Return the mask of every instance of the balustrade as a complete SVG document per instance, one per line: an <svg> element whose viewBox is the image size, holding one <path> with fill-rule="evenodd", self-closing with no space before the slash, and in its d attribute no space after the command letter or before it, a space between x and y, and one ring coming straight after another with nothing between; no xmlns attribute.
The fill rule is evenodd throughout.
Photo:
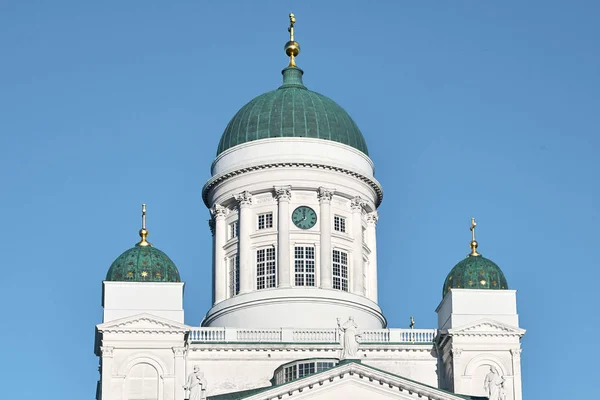
<svg viewBox="0 0 600 400"><path fill-rule="evenodd" d="M226 328L201 328L191 328L188 340L192 343L219 342L267 342L322 343L339 343L342 337L341 332L337 329L289 329L285 328L275 329L248 329ZM382 329L378 330L367 330L361 331L360 343L408 343L423 344L432 343L437 334L437 329Z"/></svg>

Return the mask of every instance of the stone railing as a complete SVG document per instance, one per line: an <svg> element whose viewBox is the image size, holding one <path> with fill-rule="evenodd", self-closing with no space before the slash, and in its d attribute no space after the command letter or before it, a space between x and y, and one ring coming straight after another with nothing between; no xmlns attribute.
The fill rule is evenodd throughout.
<svg viewBox="0 0 600 400"><path fill-rule="evenodd" d="M339 343L342 337L341 332L337 329L294 329L290 328L270 329L215 328L200 327L191 329L189 335L189 343L229 342L268 343ZM368 330L360 331L360 343L412 343L421 344L432 343L437 334L437 329L382 329L378 330Z"/></svg>

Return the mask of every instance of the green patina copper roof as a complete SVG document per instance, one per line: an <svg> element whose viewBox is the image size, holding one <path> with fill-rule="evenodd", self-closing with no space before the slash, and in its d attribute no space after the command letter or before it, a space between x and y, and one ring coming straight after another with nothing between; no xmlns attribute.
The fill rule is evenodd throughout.
<svg viewBox="0 0 600 400"><path fill-rule="evenodd" d="M443 288L443 297L451 288L470 289L508 289L507 281L500 267L490 260L480 255L475 256L471 255L458 263L450 272L446 278Z"/></svg>
<svg viewBox="0 0 600 400"><path fill-rule="evenodd" d="M163 252L156 248L149 245L143 246L138 245L122 253L112 264L106 276L107 281L155 282L180 282L180 276L177 268L171 259Z"/></svg>
<svg viewBox="0 0 600 400"><path fill-rule="evenodd" d="M277 89L258 96L242 107L228 124L222 136L218 146L217 155L228 149L240 144L260 139L282 137L300 137L317 138L334 141L348 145L368 155L368 149L364 138L358 127L344 109L327 97L307 89L302 82L303 71L295 67L288 67L282 71L284 84Z"/></svg>

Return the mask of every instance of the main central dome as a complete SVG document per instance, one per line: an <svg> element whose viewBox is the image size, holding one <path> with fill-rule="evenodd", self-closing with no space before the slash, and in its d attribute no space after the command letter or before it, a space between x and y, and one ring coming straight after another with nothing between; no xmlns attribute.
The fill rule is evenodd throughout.
<svg viewBox="0 0 600 400"><path fill-rule="evenodd" d="M338 142L353 147L368 156L368 149L364 138L358 127L346 111L331 99L318 93L308 90L302 82L303 71L296 67L288 67L282 71L283 77L283 84L277 89L263 94L255 98L240 109L228 124L221 138L218 146L217 155L232 147L251 141L271 138L286 137L299 137L316 138Z"/></svg>

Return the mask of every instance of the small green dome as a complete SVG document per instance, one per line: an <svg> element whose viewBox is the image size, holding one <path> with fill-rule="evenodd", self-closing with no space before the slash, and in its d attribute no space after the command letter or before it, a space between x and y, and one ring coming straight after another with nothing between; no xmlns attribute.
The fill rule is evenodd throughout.
<svg viewBox="0 0 600 400"><path fill-rule="evenodd" d="M180 282L180 278L178 270L174 263L165 253L154 247L149 245L142 246L137 245L123 253L111 264L106 277L106 281L154 282Z"/></svg>
<svg viewBox="0 0 600 400"><path fill-rule="evenodd" d="M221 138L218 146L217 155L228 149L240 144L260 139L282 137L300 137L317 138L334 141L348 145L368 155L368 149L364 138L358 127L346 111L332 100L322 95L307 89L302 82L303 71L296 67L288 67L282 71L283 77L283 85L277 89L263 94L255 98L240 109L227 126Z"/></svg>
<svg viewBox="0 0 600 400"><path fill-rule="evenodd" d="M468 257L456 264L445 279L443 290L443 297L451 288L470 289L508 289L507 281L502 271L499 266L490 260L480 255L469 255Z"/></svg>

